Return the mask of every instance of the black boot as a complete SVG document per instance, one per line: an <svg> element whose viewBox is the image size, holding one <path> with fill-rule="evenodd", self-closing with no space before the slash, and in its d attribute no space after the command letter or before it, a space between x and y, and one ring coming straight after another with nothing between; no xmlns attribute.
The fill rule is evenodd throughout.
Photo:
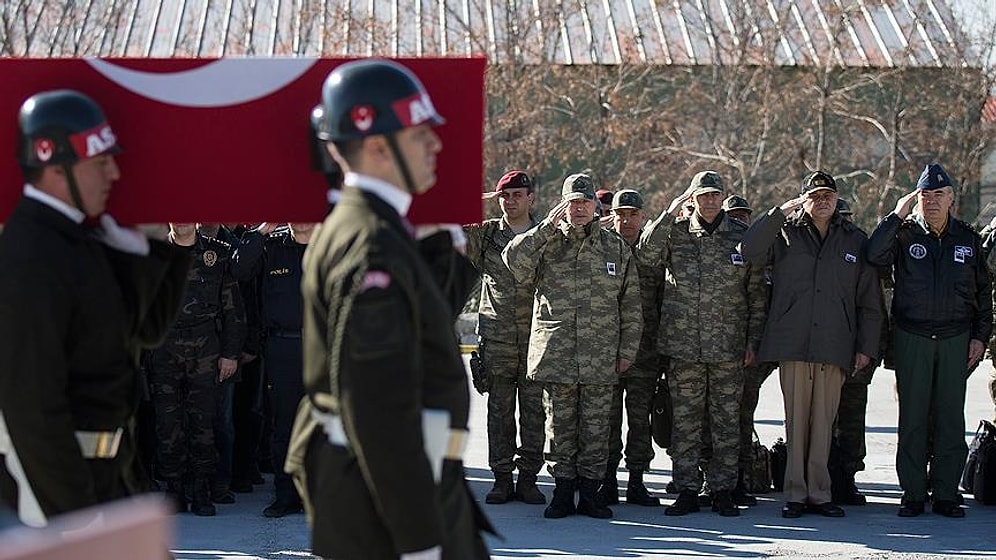
<svg viewBox="0 0 996 560"><path fill-rule="evenodd" d="M626 495L626 499L627 503L643 506L654 507L659 506L660 502L659 498L652 496L647 489L643 481L644 470L631 470L627 486Z"/></svg>
<svg viewBox="0 0 996 560"><path fill-rule="evenodd" d="M735 505L740 506L755 506L757 503L757 499L748 492L744 480L744 472L742 469L738 471L738 479L735 487L730 494Z"/></svg>
<svg viewBox="0 0 996 560"><path fill-rule="evenodd" d="M546 503L546 499L543 493L537 488L537 478L536 474L525 474L520 472L517 482L516 489L516 498L527 504L537 505Z"/></svg>
<svg viewBox="0 0 996 560"><path fill-rule="evenodd" d="M196 515L201 516L212 516L216 515L216 509L211 499L211 490L209 478L198 478L194 481L193 490L193 497L190 511Z"/></svg>
<svg viewBox="0 0 996 560"><path fill-rule="evenodd" d="M842 489L838 492L834 492L833 501L838 504L853 506L861 506L866 505L867 501L865 496L860 493L856 486L853 475L849 475L845 474Z"/></svg>
<svg viewBox="0 0 996 560"><path fill-rule="evenodd" d="M556 485L554 491L553 497L549 505L544 512L544 517L554 519L563 518L576 513L576 509L574 499L574 495L576 488L576 479L556 478L555 481Z"/></svg>
<svg viewBox="0 0 996 560"><path fill-rule="evenodd" d="M739 516L740 512L733 500L730 492L726 490L714 491L713 498L712 510L719 513L720 516L727 517Z"/></svg>
<svg viewBox="0 0 996 560"><path fill-rule="evenodd" d="M670 516L683 516L693 512L697 512L700 510L699 501L699 496L695 491L684 490L679 493L678 497L673 504L665 509L665 515Z"/></svg>
<svg viewBox="0 0 996 560"><path fill-rule="evenodd" d="M577 512L594 518L605 519L611 518L613 514L610 508L599 502L597 495L601 481L596 479L581 478L579 484L579 497L577 507Z"/></svg>
<svg viewBox="0 0 996 560"><path fill-rule="evenodd" d="M514 490L512 478L512 472L506 473L494 473L495 479L494 485L490 492L486 495L485 500L486 504L503 504L514 499Z"/></svg>
<svg viewBox="0 0 996 560"><path fill-rule="evenodd" d="M596 497L601 505L615 505L619 503L618 490L617 470L612 468L606 471L606 475L601 482Z"/></svg>
<svg viewBox="0 0 996 560"><path fill-rule="evenodd" d="M185 513L188 509L188 503L181 484L179 480L166 481L164 492L167 499L175 508L177 513Z"/></svg>

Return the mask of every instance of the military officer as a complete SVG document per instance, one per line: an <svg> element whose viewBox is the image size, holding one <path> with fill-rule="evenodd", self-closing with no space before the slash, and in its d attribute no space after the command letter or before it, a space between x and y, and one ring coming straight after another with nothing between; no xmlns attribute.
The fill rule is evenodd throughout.
<svg viewBox="0 0 996 560"><path fill-rule="evenodd" d="M556 481L554 496L543 515L548 518L562 518L577 512L596 518L610 518L613 512L595 497L607 467L611 404L618 375L628 370L636 357L642 325L638 277L630 249L619 235L602 228L595 216L595 191L593 179L585 174L569 175L562 187L562 202L555 206L539 226L515 237L504 250L503 258L518 282L536 282L528 360L528 377L543 383L549 443L549 469ZM595 341L602 341L616 352L607 355ZM580 494L576 505L574 499L575 489Z"/></svg>
<svg viewBox="0 0 996 560"><path fill-rule="evenodd" d="M544 504L546 499L536 486L537 474L543 464L544 426L545 418L542 403L542 385L525 377L534 285L530 283L517 283L501 258L502 251L515 236L537 225L530 212L534 202L533 181L523 170L512 170L503 175L487 198L497 198L502 217L464 226L467 242L467 256L482 276L478 331L482 362L488 376L488 431L489 463L495 478L494 486L484 499L488 504L500 504L516 498L531 504ZM513 489L512 478L513 467L519 470L517 485ZM516 401L518 401L518 431L516 425ZM516 449L516 432L522 444Z"/></svg>
<svg viewBox="0 0 996 560"><path fill-rule="evenodd" d="M302 291L304 301L303 332L305 397L299 409L285 466L301 489L312 526L312 545L315 555L336 558L389 559L488 558L488 553L479 532L491 528L471 497L463 474L462 453L466 440L470 401L468 382L454 332L454 301L464 301L470 292L447 294L437 285L434 272L411 237L406 215L413 198L434 186L436 155L443 146L433 127L443 122L422 83L409 69L393 61L368 59L341 64L328 76L322 88L323 119L318 134L345 173L342 197L313 237L305 255ZM467 261L448 244L448 259L438 252L436 263Z"/></svg>
<svg viewBox="0 0 996 560"><path fill-rule="evenodd" d="M120 175L115 157L121 148L98 103L78 91L57 90L38 93L24 102L19 113L18 160L25 177L23 193L0 238L0 335L0 463L0 486L3 502L18 511L21 521L31 526L45 526L51 517L148 490L149 482L139 470L132 428L139 397L137 359L140 349L158 344L179 307L190 257L162 242L148 239L137 230L121 228L105 210L109 194Z"/></svg>
<svg viewBox="0 0 996 560"><path fill-rule="evenodd" d="M748 201L742 197L735 195L731 195L723 201L722 209L726 215L749 225L751 222L752 209Z"/></svg>

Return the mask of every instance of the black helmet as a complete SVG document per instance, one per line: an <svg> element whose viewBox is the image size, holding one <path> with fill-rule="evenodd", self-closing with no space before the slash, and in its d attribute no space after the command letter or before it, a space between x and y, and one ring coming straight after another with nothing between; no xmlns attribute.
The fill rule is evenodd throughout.
<svg viewBox="0 0 996 560"><path fill-rule="evenodd" d="M373 135L386 134L428 122L434 125L439 125L445 122L435 109L426 90L420 81L409 69L393 61L381 59L366 59L346 63L333 70L325 80L322 90L322 107L325 113L317 136L322 140L332 142L346 142Z"/></svg>
<svg viewBox="0 0 996 560"><path fill-rule="evenodd" d="M51 165L68 165L103 154L121 152L116 138L99 105L86 95L72 90L54 90L36 94L26 100L20 108L19 123L18 163L25 168L38 168Z"/></svg>
<svg viewBox="0 0 996 560"><path fill-rule="evenodd" d="M328 178L333 176L341 179L342 172L340 167L336 161L330 155L326 148L326 142L320 139L319 135L324 126L324 110L322 105L316 105L312 110L310 116L310 143L312 147L312 165L313 169L322 173Z"/></svg>

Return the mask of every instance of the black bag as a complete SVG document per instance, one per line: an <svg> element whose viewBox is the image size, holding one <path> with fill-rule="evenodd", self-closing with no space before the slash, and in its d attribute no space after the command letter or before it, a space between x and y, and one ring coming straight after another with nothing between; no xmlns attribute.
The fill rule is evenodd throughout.
<svg viewBox="0 0 996 560"><path fill-rule="evenodd" d="M969 448L969 452L962 478L962 488L966 491L972 493L978 502L988 505L996 504L996 426L987 420L982 420Z"/></svg>
<svg viewBox="0 0 996 560"><path fill-rule="evenodd" d="M750 462L744 472L743 481L747 492L753 494L762 494L770 492L772 487L771 452L761 442L755 430L752 437L750 456Z"/></svg>
<svg viewBox="0 0 996 560"><path fill-rule="evenodd" d="M784 489L784 482L787 465L787 447L785 441L779 437L772 447L770 457L772 481L772 486L776 492L782 492Z"/></svg>
<svg viewBox="0 0 996 560"><path fill-rule="evenodd" d="M667 381L665 377L661 377L658 381L654 397L652 402L651 415L651 429L654 442L661 448L666 449L670 446L671 440L671 434L673 423L673 411L672 402Z"/></svg>

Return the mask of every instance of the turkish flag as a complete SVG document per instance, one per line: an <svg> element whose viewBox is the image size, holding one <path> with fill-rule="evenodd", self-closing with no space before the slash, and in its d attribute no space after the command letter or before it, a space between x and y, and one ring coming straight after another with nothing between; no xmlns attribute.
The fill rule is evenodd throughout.
<svg viewBox="0 0 996 560"><path fill-rule="evenodd" d="M0 222L9 214L21 193L23 180L15 159L18 110L25 99L40 91L68 88L87 94L102 106L124 152L117 157L122 176L112 191L108 211L123 223L202 222L286 222L321 221L327 208L324 177L313 168L309 114L320 101L321 86L330 71L348 59L279 58L170 59L0 59L0 160ZM436 187L414 200L411 216L414 223L467 223L481 220L480 194L483 177L484 58L458 59L398 59L421 78L445 123L437 129L444 145L438 160Z"/></svg>

